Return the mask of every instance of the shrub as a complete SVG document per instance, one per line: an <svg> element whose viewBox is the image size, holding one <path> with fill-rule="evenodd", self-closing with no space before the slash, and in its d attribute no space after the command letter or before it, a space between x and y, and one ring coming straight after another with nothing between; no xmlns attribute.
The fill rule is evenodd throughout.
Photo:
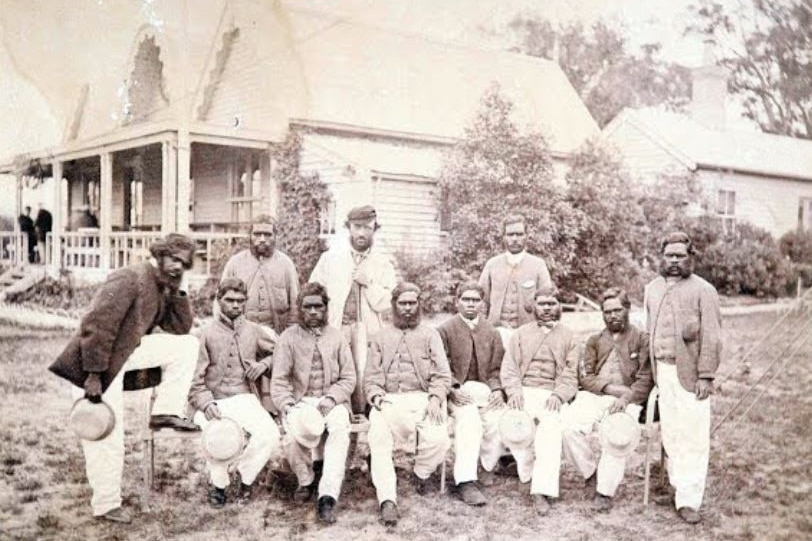
<svg viewBox="0 0 812 541"><path fill-rule="evenodd" d="M779 242L780 248L782 253L795 263L812 264L812 231L790 231L782 236Z"/></svg>
<svg viewBox="0 0 812 541"><path fill-rule="evenodd" d="M720 293L731 295L742 294L760 297L782 295L786 290L787 281L790 274L790 267L771 235L764 230L746 223L739 223L734 234L720 238L705 249L697 259L696 273L711 282Z"/></svg>
<svg viewBox="0 0 812 541"><path fill-rule="evenodd" d="M421 289L420 301L423 315L430 316L440 313L454 312L456 302L455 295L458 285L473 278L466 271L452 267L448 261L448 254L442 250L429 254L417 255L399 250L394 254L397 266L403 281L408 281L417 284Z"/></svg>

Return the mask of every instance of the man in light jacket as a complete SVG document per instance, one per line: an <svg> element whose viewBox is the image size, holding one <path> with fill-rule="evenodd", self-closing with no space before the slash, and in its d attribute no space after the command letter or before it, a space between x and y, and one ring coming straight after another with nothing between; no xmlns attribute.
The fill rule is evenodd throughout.
<svg viewBox="0 0 812 541"><path fill-rule="evenodd" d="M355 413L364 413L366 403L361 386L366 360L368 338L374 334L382 327L384 314L390 310L391 293L396 284L395 269L390 257L381 252L380 248L374 241L376 231L380 228L375 210L371 205L353 208L349 213L345 225L349 233L349 243L342 242L322 254L310 277L310 281L324 285L331 300L328 312L328 322L330 326L341 329L351 348L355 363L358 383L352 399L352 408Z"/></svg>
<svg viewBox="0 0 812 541"><path fill-rule="evenodd" d="M503 221L503 236L506 252L493 257L487 261L482 271L479 282L485 293L488 321L500 330L505 344L514 330L524 324L535 321L533 305L533 296L539 288L551 285L551 279L545 261L540 257L527 253L526 249L527 239L527 226L525 218L520 215L510 215Z"/></svg>
<svg viewBox="0 0 812 541"><path fill-rule="evenodd" d="M663 444L668 456L667 460L669 480L675 490L674 503L681 518L691 524L701 521L699 510L702 502L707 474L710 446L710 398L713 388L713 381L720 361L721 343L721 318L717 292L711 284L693 273L693 244L684 232L675 232L666 236L661 243L661 275L646 285L644 304L647 318L653 374L659 390L659 408Z"/></svg>
<svg viewBox="0 0 812 541"><path fill-rule="evenodd" d="M234 461L241 480L239 499L245 501L251 497L253 483L264 466L280 447L279 429L260 401L260 393L256 382L261 376L270 374L273 348L274 344L259 325L246 319L243 314L247 296L245 284L239 278L226 278L218 285L217 300L220 307L219 314L201 332L198 362L190 392L189 401L196 411L194 421L204 428L209 421L226 416L237 422L249 435L248 444ZM209 504L218 509L226 503L226 489L229 484L229 462L207 460L212 487L209 492Z"/></svg>
<svg viewBox="0 0 812 541"><path fill-rule="evenodd" d="M318 486L317 515L322 522L335 523L333 511L341 490L350 440L349 401L356 382L355 370L349 346L339 330L327 324L327 314L330 301L325 288L320 283L308 283L302 288L297 304L300 322L284 331L279 339L274 356L274 366L271 390L276 406L282 414L286 432L284 444L289 462L298 479L299 486L294 495L295 502L304 503L313 491L314 476L312 448L302 444L295 417L301 413L303 404L315 407L324 419L327 435L315 448L322 447L324 459L321 480Z"/></svg>

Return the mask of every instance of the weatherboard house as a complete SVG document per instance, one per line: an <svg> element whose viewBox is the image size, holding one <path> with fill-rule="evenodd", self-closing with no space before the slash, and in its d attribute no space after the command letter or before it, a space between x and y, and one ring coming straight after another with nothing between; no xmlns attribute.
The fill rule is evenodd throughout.
<svg viewBox="0 0 812 541"><path fill-rule="evenodd" d="M21 160L56 180L53 205L54 227L47 248L48 265L100 276L143 255L145 246L164 232L187 232L208 250L214 241L242 236L255 215L276 212L279 197L273 174L274 152L292 131L302 134L301 172L318 174L334 198L321 219L322 234L328 239L341 231L342 218L352 206L369 202L377 207L383 243L391 250L428 250L442 241L437 179L444 151L456 142L475 113L481 96L494 82L515 104L516 119L546 131L558 169L583 142L600 131L557 63L512 53L458 47L313 13L284 10L274 2L227 1L214 35L204 35L166 19L160 28L146 24L139 29L118 67L103 66L82 89L61 143L48 149L33 148L15 158L22 185ZM205 253L195 268L205 273ZM87 223L88 214L97 218L98 228Z"/></svg>
<svg viewBox="0 0 812 541"><path fill-rule="evenodd" d="M602 138L618 150L630 172L638 181L647 182L662 174L671 175L693 174L704 190L725 232L734 232L737 222L744 221L763 228L777 238L791 230L812 230L812 140L732 129L726 115L727 80L725 71L713 64L712 55L706 50L705 65L693 71L693 97L688 114L652 109L625 109L603 129Z"/></svg>

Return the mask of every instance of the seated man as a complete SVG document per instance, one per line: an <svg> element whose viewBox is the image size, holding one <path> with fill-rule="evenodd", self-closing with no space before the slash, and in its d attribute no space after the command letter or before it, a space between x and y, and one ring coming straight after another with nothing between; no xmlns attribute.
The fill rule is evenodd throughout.
<svg viewBox="0 0 812 541"><path fill-rule="evenodd" d="M525 482L532 480L530 491L537 513L542 516L548 514L550 507L549 498L558 498L563 422L562 417L570 400L575 396L577 389L577 344L572 332L560 323L561 310L556 286L541 286L533 296L535 321L523 325L511 336L501 368L501 381L507 395L509 408L521 409L538 421L532 448L510 448L516 460L520 481Z"/></svg>
<svg viewBox="0 0 812 541"><path fill-rule="evenodd" d="M199 358L190 393L190 402L196 411L194 420L204 428L209 421L226 417L233 419L249 434L248 444L236 459L236 468L241 478L240 499L247 500L251 494L251 485L270 458L280 451L280 432L273 419L261 404L256 380L270 371L273 346L262 328L244 317L244 311L247 295L245 284L239 278L226 278L218 285L217 296L220 312L215 320L208 324L201 333ZM207 460L212 487L209 493L209 502L212 507L221 508L226 502L225 490L230 482L227 462Z"/></svg>
<svg viewBox="0 0 812 541"><path fill-rule="evenodd" d="M618 288L610 288L602 294L602 310L606 328L587 339L580 382L584 390L579 391L568 412L568 426L564 432L563 442L565 455L586 479L592 479L597 470L597 487L593 507L598 511L610 511L612 498L624 475L626 458L603 450L597 466L587 438L595 425L606 413L628 412L636 421L653 385L649 356L649 344L648 335L629 323L630 301L625 291Z"/></svg>
<svg viewBox="0 0 812 541"><path fill-rule="evenodd" d="M455 454L454 477L463 501L470 506L484 505L487 501L476 485L478 460L486 472L492 472L504 450L498 431L499 419L505 405L499 374L504 352L500 334L481 313L484 303L484 292L477 282L468 282L460 285L457 291L457 301L458 315L448 319L438 327L448 357L453 379L449 399L449 408L455 418ZM490 390L487 406L483 408L474 403L472 396L465 391L465 382L479 382L486 385Z"/></svg>
<svg viewBox="0 0 812 541"><path fill-rule="evenodd" d="M305 404L315 407L323 417L327 433L323 446L324 461L321 480L318 487L317 511L319 519L326 523L336 522L332 512L341 490L350 440L350 398L355 387L356 374L349 346L340 330L327 325L328 299L326 288L318 283L307 283L296 300L300 322L284 331L280 337L275 353L271 392L275 405L283 415L286 432L284 447L290 464L298 479L299 486L293 499L302 504L312 493L314 479L313 460L310 447L301 444L296 433L298 423L292 422L303 409L296 406Z"/></svg>
<svg viewBox="0 0 812 541"><path fill-rule="evenodd" d="M371 473L380 506L380 521L387 526L394 526L398 519L396 500L396 476L392 456L395 438L401 446L410 441L413 436L417 438L414 477L417 493L426 494L428 479L445 458L450 442L446 425L445 402L451 382L451 376L442 341L437 331L421 323L419 304L420 289L412 283L400 283L392 292L393 324L386 325L370 339L363 383L364 393L372 407L368 437L371 456Z"/></svg>

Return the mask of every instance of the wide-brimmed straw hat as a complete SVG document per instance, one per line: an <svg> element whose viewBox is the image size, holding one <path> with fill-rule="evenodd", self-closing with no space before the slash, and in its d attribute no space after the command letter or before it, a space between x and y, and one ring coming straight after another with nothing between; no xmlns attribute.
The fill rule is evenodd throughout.
<svg viewBox="0 0 812 541"><path fill-rule="evenodd" d="M624 412L618 412L607 416L600 424L600 438L603 450L613 455L620 457L624 457L629 455L635 451L639 443L641 436L641 429L639 424L633 416Z"/></svg>
<svg viewBox="0 0 812 541"><path fill-rule="evenodd" d="M472 381L467 381L461 385L460 390L469 395L473 400L474 404L480 407L484 407L488 405L489 397L490 399L491 390L488 385L482 382L471 380Z"/></svg>
<svg viewBox="0 0 812 541"><path fill-rule="evenodd" d="M202 432L202 437L201 441L204 453L209 460L228 462L239 456L246 442L245 433L238 423L233 419L229 417L222 417L208 422Z"/></svg>
<svg viewBox="0 0 812 541"><path fill-rule="evenodd" d="M532 444L535 433L535 424L532 417L522 410L508 409L501 415L499 423L499 433L505 445L511 448L525 448Z"/></svg>
<svg viewBox="0 0 812 541"><path fill-rule="evenodd" d="M82 439L90 441L96 441L106 438L112 431L116 422L115 415L111 407L103 401L95 403L86 398L80 398L74 403L69 416L69 424L73 432Z"/></svg>
<svg viewBox="0 0 812 541"><path fill-rule="evenodd" d="M318 409L311 405L306 403L299 403L288 411L287 418L288 425L293 436L299 444L309 448L314 448L318 446L325 429L325 421Z"/></svg>

